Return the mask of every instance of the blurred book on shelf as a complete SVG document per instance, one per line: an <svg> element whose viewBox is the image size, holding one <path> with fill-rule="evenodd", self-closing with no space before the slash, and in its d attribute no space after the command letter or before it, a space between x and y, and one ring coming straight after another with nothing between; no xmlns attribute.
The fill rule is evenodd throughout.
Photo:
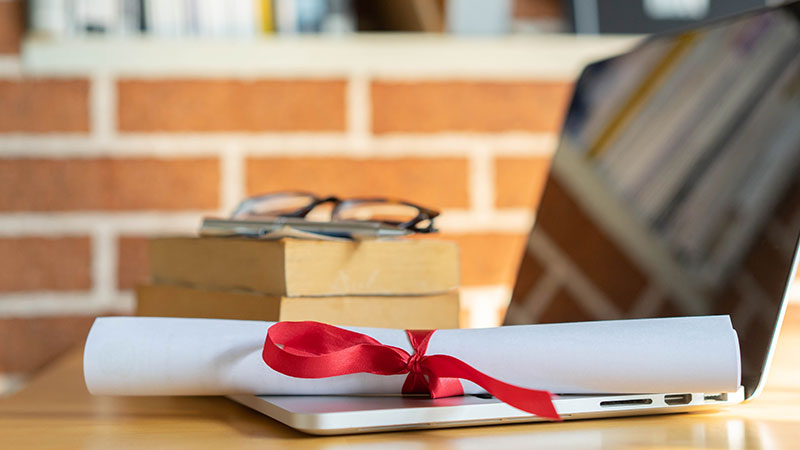
<svg viewBox="0 0 800 450"><path fill-rule="evenodd" d="M390 31L413 32L440 32L444 30L444 12L446 5L445 0L354 0L358 30L366 32Z"/></svg>
<svg viewBox="0 0 800 450"><path fill-rule="evenodd" d="M152 36L162 38L204 37L221 38L249 38L274 34L285 35L308 34L341 35L356 32L445 32L460 35L556 32L564 29L564 13L561 0L505 0L494 2L467 0L29 0L28 5L28 28L31 35L58 38L89 36Z"/></svg>
<svg viewBox="0 0 800 450"><path fill-rule="evenodd" d="M31 0L29 8L29 30L32 34L58 38L86 35L105 35L112 36L143 35L161 37L250 37L277 32L286 34L303 33L346 33L354 31L354 15L350 0L105 0Z"/></svg>

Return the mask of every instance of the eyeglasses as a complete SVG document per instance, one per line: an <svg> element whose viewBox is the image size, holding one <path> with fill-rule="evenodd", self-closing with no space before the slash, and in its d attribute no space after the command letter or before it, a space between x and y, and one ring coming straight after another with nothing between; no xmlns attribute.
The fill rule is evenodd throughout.
<svg viewBox="0 0 800 450"><path fill-rule="evenodd" d="M248 198L239 203L231 215L231 219L243 219L255 217L276 217L305 219L311 221L352 221L382 223L418 233L430 233L438 231L434 228L434 220L440 212L408 202L384 198L361 198L343 199L334 196L320 197L307 192L276 192Z"/></svg>

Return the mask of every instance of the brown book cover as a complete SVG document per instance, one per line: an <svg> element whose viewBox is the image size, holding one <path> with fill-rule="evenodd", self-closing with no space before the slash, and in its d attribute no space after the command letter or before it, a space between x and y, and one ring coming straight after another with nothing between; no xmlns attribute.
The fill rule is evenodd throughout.
<svg viewBox="0 0 800 450"><path fill-rule="evenodd" d="M137 316L210 318L275 321L294 321L311 320L343 326L360 326L408 329L436 329L459 328L459 296L457 290L441 294L417 296L346 296L324 297L284 297L237 291L213 290L167 285L145 285L137 288Z"/></svg>
<svg viewBox="0 0 800 450"><path fill-rule="evenodd" d="M218 289L238 289L283 296L382 295L423 295L446 292L459 286L459 258L457 244L449 241L404 239L340 242L291 239L272 241L241 238L176 238L153 238L149 244L151 274L153 282L186 285Z"/></svg>

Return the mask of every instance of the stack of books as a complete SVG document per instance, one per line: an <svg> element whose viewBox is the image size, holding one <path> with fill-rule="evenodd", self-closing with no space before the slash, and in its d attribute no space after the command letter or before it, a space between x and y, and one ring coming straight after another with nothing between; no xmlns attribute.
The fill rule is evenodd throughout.
<svg viewBox="0 0 800 450"><path fill-rule="evenodd" d="M151 283L137 288L137 315L144 316L212 318L276 321L313 320L337 325L416 329L458 328L459 306L459 258L457 244L448 241L407 239L363 241L327 241L284 239L271 241L242 238L153 238L149 243Z"/></svg>

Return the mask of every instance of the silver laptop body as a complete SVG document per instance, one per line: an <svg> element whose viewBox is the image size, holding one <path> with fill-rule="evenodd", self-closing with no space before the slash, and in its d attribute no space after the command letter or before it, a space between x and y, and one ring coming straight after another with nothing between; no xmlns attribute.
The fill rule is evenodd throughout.
<svg viewBox="0 0 800 450"><path fill-rule="evenodd" d="M800 84L800 3L796 2L718 21L697 29L649 38L628 53L588 65L578 80L520 271L506 320L508 324L729 313L739 336L742 355L742 385L737 392L684 392L625 395L561 395L553 402L564 420L695 411L739 403L753 398L762 390L788 300L789 289L797 263L797 245L800 234ZM296 429L313 434L339 434L541 421L489 396L469 396L434 399L397 396L240 396L232 399ZM581 289L570 291L578 306L559 310L537 290L531 263L547 268L562 257L570 259L570 269L585 277L593 294L580 299ZM631 278L623 268L630 265L659 298L626 303L621 299ZM614 255L625 257L625 265L569 247L574 246L609 247ZM586 311L616 311L617 317L587 316ZM564 223L583 223L581 230L560 231ZM555 249L560 258L542 258L541 249ZM605 309L592 308L591 301L606 301ZM596 276L598 266L614 267Z"/></svg>
<svg viewBox="0 0 800 450"><path fill-rule="evenodd" d="M538 422L544 420L507 405L495 399L472 395L438 399L373 396L267 396L237 395L229 398L262 413L291 427L312 434L327 435L363 433L414 429L441 428L531 422ZM626 395L563 395L553 401L563 420L659 414L695 411L744 401L744 389L735 392L710 394L697 393Z"/></svg>

